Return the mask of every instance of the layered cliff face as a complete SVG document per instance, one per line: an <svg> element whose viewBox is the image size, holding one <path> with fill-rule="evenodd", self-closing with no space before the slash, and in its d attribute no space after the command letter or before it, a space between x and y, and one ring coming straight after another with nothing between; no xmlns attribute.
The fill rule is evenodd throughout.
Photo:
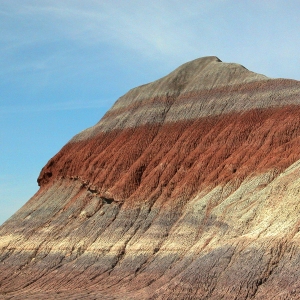
<svg viewBox="0 0 300 300"><path fill-rule="evenodd" d="M42 170L38 179L40 190L0 228L0 299L139 299L300 299L300 272L298 265L300 258L300 82L286 79L272 79L249 71L241 65L224 63L215 57L204 57L183 65L165 77L132 90L120 98L98 124L78 134L52 158Z"/></svg>

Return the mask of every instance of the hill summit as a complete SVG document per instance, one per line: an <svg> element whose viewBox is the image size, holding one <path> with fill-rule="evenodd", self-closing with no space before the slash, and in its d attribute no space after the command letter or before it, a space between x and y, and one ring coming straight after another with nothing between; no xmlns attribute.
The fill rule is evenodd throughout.
<svg viewBox="0 0 300 300"><path fill-rule="evenodd" d="M0 227L0 299L148 299L300 299L300 272L297 266L300 258L299 212L300 180L300 82L288 79L273 79L250 71L238 64L223 62L215 56L196 59L181 66L163 78L133 89L117 100L113 106L96 125L81 132L68 142L45 166L38 177L39 191L18 211Z"/></svg>

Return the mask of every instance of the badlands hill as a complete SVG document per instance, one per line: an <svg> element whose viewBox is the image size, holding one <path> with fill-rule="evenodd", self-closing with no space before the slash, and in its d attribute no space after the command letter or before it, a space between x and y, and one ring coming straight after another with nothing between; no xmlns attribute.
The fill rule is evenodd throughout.
<svg viewBox="0 0 300 300"><path fill-rule="evenodd" d="M168 75L156 81L133 89L119 99L96 125L78 134L69 142L45 166L38 177L39 191L0 228L0 299L229 299L300 299L300 82L286 79L273 79L252 72L240 65L223 63L216 57L205 57L186 63Z"/></svg>

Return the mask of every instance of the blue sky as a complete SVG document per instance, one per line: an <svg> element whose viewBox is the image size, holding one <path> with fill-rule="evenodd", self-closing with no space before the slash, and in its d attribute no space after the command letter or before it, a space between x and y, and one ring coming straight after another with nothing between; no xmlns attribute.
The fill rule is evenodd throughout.
<svg viewBox="0 0 300 300"><path fill-rule="evenodd" d="M0 221L0 225L26 202L38 189L36 179L41 169L54 154L78 132L96 123L111 106L116 99L132 88L162 77L183 63L202 56L215 55L225 62L237 62L251 70L272 77L300 79L300 1L215 0L199 1L155 0L151 1L111 0L0 0Z"/></svg>

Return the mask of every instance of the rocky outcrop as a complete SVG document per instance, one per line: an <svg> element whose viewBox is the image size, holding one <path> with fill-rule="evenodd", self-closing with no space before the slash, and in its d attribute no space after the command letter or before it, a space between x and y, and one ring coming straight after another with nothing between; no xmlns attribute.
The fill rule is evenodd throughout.
<svg viewBox="0 0 300 300"><path fill-rule="evenodd" d="M41 189L0 228L0 299L139 299L300 299L300 273L297 262L300 258L299 244L300 148L300 83L294 80L269 78L252 72L240 65L223 63L217 57L205 57L185 64L163 78L130 91L119 99L98 124L78 134L51 159L40 173L38 180Z"/></svg>

